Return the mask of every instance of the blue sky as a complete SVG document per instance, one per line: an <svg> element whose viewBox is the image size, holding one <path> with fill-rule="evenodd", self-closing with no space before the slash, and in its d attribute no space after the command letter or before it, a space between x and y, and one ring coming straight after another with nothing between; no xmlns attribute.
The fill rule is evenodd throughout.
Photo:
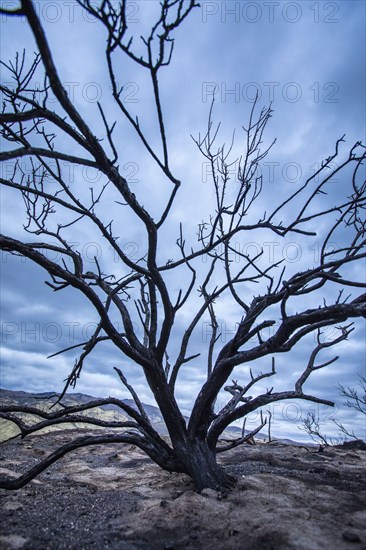
<svg viewBox="0 0 366 550"><path fill-rule="evenodd" d="M187 240L195 244L197 225L212 210L213 194L207 175L207 167L191 138L205 131L212 89L217 86L214 120L221 123L221 140L228 142L236 128L236 147L240 150L241 126L246 123L257 90L260 107L272 104L273 112L265 137L269 145L274 138L278 140L262 169L266 181L261 208L269 207L283 194L290 193L333 151L336 140L346 133L345 151L365 135L365 2L357 1L302 1L295 2L203 1L178 30L171 66L162 70L160 80L173 171L182 182L177 201L160 241L159 255L162 263L178 255L175 243L181 221ZM98 320L90 306L73 291L54 293L44 284L45 274L30 262L3 253L1 259L1 295L2 317L1 387L34 391L59 390L76 357L74 351L48 360L46 356L68 345L85 341ZM110 120L114 113L103 55L104 31L74 3L61 0L57 2L34 2L45 28L61 78L75 104L98 136L104 133L96 102L101 102ZM306 384L308 391L337 402L336 410L320 408L319 412L328 434L337 434L331 419L336 418L355 429L360 436L366 437L364 419L344 407L338 395L337 384L356 386L358 375L365 375L364 323L360 321L350 339L330 352L341 356L337 363L313 375ZM126 122L119 116L116 132L120 155L120 168L138 197L157 215L171 188L145 153ZM121 367L144 401L153 403L140 370L105 344L86 363L76 390L93 395L128 397L114 375L113 366ZM118 67L125 98L133 114L138 115L149 138L156 143L157 127L153 107L150 83L140 68L121 58ZM280 241L271 235L250 235L237 242L237 247L264 247L266 262L287 258L290 270L301 270L316 260L320 239ZM123 212L108 197L99 214L106 220L114 217L120 225L120 238L127 253L136 258L144 254L144 235L141 227L131 215ZM6 61L26 47L29 62L35 46L27 25L23 20L2 16L1 58ZM84 223L70 237L92 268L95 254L118 274L124 271L93 230ZM273 432L275 436L302 437L297 427L302 414L319 406L292 402L274 405ZM303 367L314 344L310 337L294 351L278 358L276 388L287 390L289 382ZM21 198L11 192L1 190L1 231L20 238L25 218ZM176 396L187 414L204 378L204 366L197 361L186 365L180 376ZM158 6L155 0L129 2L129 27L139 48L139 36L152 22ZM225 298L217 307L223 344L230 336L241 313ZM171 358L176 354L179 336L189 320L198 298L196 293L178 319L170 350ZM66 168L73 183L81 179L90 185L102 183L92 171ZM191 350L201 350L210 334L206 319L194 334ZM166 276L173 292L188 274L180 271L177 279ZM244 381L249 367L237 367L234 378ZM329 200L337 199L344 181L333 187ZM2 7L16 6L18 2L2 1ZM256 368L268 369L269 358ZM12 167L9 163L1 168L7 175ZM70 145L59 141L66 152ZM335 336L330 328L325 337ZM4 70L1 80L8 81Z"/></svg>

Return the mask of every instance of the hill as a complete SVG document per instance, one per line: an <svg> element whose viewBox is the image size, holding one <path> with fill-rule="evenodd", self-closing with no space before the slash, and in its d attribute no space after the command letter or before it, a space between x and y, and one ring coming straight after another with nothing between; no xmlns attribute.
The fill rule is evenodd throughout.
<svg viewBox="0 0 366 550"><path fill-rule="evenodd" d="M39 393L11 390L0 387L0 400L1 404L30 406L47 410L54 406L54 410L61 407L60 405L54 405L59 394L52 392L45 392ZM128 419L117 406L109 404L94 408L86 414L100 420L123 422ZM143 404L145 410L156 430L162 435L168 435L165 424L159 409L153 405ZM73 406L87 403L99 399L97 397L81 393L67 393L62 400L63 405L68 406ZM0 418L0 442L5 441L14 437L21 432L14 423L4 420ZM59 430L83 428L91 429L90 424L76 423L69 423L44 429L36 433L46 433L50 431ZM225 432L225 437L236 437L240 436L242 429L236 426L229 426ZM273 440L284 444L303 445L290 439L281 439L273 438ZM124 399L123 402L136 410L136 405L132 399ZM30 415L23 415L24 420L35 422L36 419ZM258 432L256 439L264 441L266 436ZM97 425L94 429L101 429ZM245 433L250 433L247 429Z"/></svg>

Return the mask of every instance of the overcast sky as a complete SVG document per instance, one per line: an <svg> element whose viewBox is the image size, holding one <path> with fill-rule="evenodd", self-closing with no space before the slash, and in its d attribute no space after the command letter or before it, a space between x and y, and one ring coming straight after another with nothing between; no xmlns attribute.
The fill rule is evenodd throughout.
<svg viewBox="0 0 366 550"><path fill-rule="evenodd" d="M173 171L182 182L175 207L160 240L159 257L162 264L179 256L175 243L182 221L187 239L195 248L197 226L212 209L213 195L205 163L190 136L205 132L212 90L217 87L214 121L221 122L220 140L228 142L236 128L236 150L240 151L242 127L247 122L254 96L258 91L260 108L272 104L273 114L265 136L269 146L275 137L277 141L262 169L265 183L261 208L269 208L285 193L290 193L314 171L323 159L333 153L336 140L346 133L344 151L365 136L365 3L358 0L275 2L203 1L177 31L172 64L161 71L160 80ZM1 257L1 323L2 333L1 366L1 388L30 391L59 391L77 356L75 350L52 359L45 357L65 347L84 341L93 333L97 317L85 300L70 289L55 293L43 283L48 277L29 261L3 253ZM75 104L97 136L104 135L97 104L100 100L110 121L117 119L116 141L120 155L120 171L127 178L137 197L157 218L170 187L149 159L125 121L114 112L103 54L105 35L103 30L72 1L34 2L46 31L61 78ZM312 376L305 387L309 392L337 402L334 409L292 402L273 405L273 435L301 439L300 417L310 409L318 411L328 434L338 433L330 419L337 418L365 438L365 420L343 406L336 384L356 386L360 375L365 375L365 323L358 321L350 338L323 358L340 355L338 362ZM154 403L139 369L106 345L101 345L86 364L76 390L90 395L128 397L115 376L112 366L120 366L145 402ZM235 243L238 249L264 247L264 261L270 262L286 258L290 272L304 269L316 261L320 240L296 238L283 242L270 235L251 235ZM134 115L138 115L147 136L156 144L158 135L150 84L142 70L121 58L117 65L125 100ZM107 196L98 213L107 223L113 218L125 251L135 260L143 255L145 239L141 225ZM6 62L25 47L29 64L36 45L23 19L2 16L1 57ZM68 235L92 269L94 255L121 274L124 269L103 246L103 240L85 223ZM289 389L306 362L315 342L313 336L288 355L278 358L276 379L261 387L275 384L276 389ZM22 198L13 193L1 190L1 233L21 238L25 217ZM197 360L182 368L176 395L184 412L188 413L205 375L205 363ZM128 22L137 50L141 48L139 37L153 22L158 5L156 0L129 1ZM241 312L225 299L216 306L223 344L232 334ZM199 299L196 290L192 301L178 319L169 352L173 363L179 339ZM99 176L88 170L79 170L69 168L72 184L82 179L90 186L103 184ZM204 320L193 336L192 353L207 345L210 335L209 324ZM177 279L166 277L173 293L189 275L180 271ZM243 383L248 375L248 366L236 368L234 378ZM346 181L341 180L331 191L330 201L340 196ZM2 165L2 177L10 176L12 162ZM253 369L270 369L270 357L257 366ZM58 140L59 149L71 152L69 143ZM3 7L16 6L17 2L1 1ZM2 82L9 82L8 74L2 70ZM300 310L311 306L308 302L296 305ZM35 81L42 82L41 72L35 74ZM321 299L317 296L312 306L321 305ZM336 335L333 329L329 329L326 338ZM361 267L354 275L362 279ZM248 289L252 296L257 289Z"/></svg>

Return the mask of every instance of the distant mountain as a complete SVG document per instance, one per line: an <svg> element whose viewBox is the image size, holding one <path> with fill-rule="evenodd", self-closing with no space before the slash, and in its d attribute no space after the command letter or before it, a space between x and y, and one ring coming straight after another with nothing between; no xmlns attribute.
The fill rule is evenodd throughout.
<svg viewBox="0 0 366 550"><path fill-rule="evenodd" d="M55 402L60 394L53 392L45 392L39 393L11 390L0 388L0 400L2 403L23 405L47 409L51 407ZM114 404L107 404L92 409L81 414L86 414L90 417L111 421L125 421L130 417ZM158 408L153 406L144 404L145 411L157 431L162 435L167 435L167 430L161 414ZM80 393L69 393L64 396L61 403L66 406L73 406L88 403L97 399L96 397ZM13 423L5 420L0 419L0 427L1 429L0 440L4 441L16 435L20 431ZM83 427L94 428L91 424L69 423L67 425L63 424L45 430L62 429ZM124 399L123 402L136 410L137 408L135 402L131 399ZM28 420L34 422L33 417ZM60 408L60 405L55 406ZM99 427L95 426L96 430Z"/></svg>
<svg viewBox="0 0 366 550"><path fill-rule="evenodd" d="M9 404L17 404L31 406L37 406L44 405L51 406L55 401L58 394L54 392L46 392L38 393L21 391L17 391L0 388L0 400ZM89 415L102 419L107 419L113 421L122 421L128 417L115 405L109 404L94 408L92 414L88 413ZM145 410L156 430L162 435L168 435L166 426L160 411L157 407L151 405L143 404ZM84 404L99 399L96 397L81 393L67 393L62 400L62 403L67 406L71 406L79 404ZM14 432L15 426L11 423L0 419L0 424L2 431L0 440L5 440L17 434L12 432ZM225 430L227 437L239 437L242 431L240 427L230 426ZM273 438L273 440L279 443L298 445L302 445L289 439L279 439ZM123 402L133 408L137 409L135 402L131 399L124 399ZM267 439L265 435L259 433L254 437L261 440ZM4 421L7 425L11 424L11 429L5 429ZM70 427L75 428L81 425L70 424ZM60 429L65 429L65 424L57 428ZM246 434L250 432L246 430Z"/></svg>
<svg viewBox="0 0 366 550"><path fill-rule="evenodd" d="M21 404L34 406L34 405L42 403L42 401L55 400L60 394L53 392L46 392L38 393L21 391L17 391L0 388L0 400L11 400ZM101 398L81 393L68 393L63 397L62 402L65 405L70 406L80 404L84 404ZM156 421L163 421L161 414L158 408L153 406L144 404L144 407L147 414ZM102 405L100 408L104 410L108 410L121 411L116 405L109 404L107 405ZM135 402L131 399L124 399L123 402L133 408L137 409Z"/></svg>

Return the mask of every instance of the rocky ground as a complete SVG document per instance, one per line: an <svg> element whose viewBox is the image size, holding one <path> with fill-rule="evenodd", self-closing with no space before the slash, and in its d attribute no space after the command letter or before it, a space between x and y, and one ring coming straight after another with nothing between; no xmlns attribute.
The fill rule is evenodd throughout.
<svg viewBox="0 0 366 550"><path fill-rule="evenodd" d="M5 549L53 549L127 549L202 549L279 550L290 549L307 550L328 549L341 550L345 549L366 550L366 450L330 447L319 453L316 449L271 443L237 448L222 458L226 468L238 478L235 488L226 495L210 490L197 494L192 483L186 476L164 472L133 446L80 449L62 459L21 490L9 492L0 490L1 508L0 548ZM1 446L0 475L16 475L48 454L53 448L68 441L71 435L70 431L54 433L51 440L47 435L32 436L24 441L13 440Z"/></svg>

